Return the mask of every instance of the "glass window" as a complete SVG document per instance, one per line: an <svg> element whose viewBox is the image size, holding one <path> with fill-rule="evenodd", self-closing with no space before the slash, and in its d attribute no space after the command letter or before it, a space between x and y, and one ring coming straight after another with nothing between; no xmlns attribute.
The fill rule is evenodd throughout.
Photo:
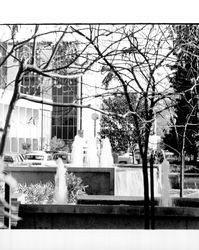
<svg viewBox="0 0 199 250"><path fill-rule="evenodd" d="M77 125L77 109L73 108L69 108L53 107L52 116L52 136L58 136L56 137L62 139L66 142L69 142L73 140L75 135L76 135ZM62 86L59 90L59 88L53 90L53 101L56 102L71 103L75 100L74 99L77 94L77 89L78 83L77 79L70 80L66 79L62 79L64 80L60 80L62 84Z"/></svg>
<svg viewBox="0 0 199 250"><path fill-rule="evenodd" d="M23 77L21 87L21 92L26 94L40 96L40 91L39 80L38 76L33 74L34 73L29 73L29 74Z"/></svg>
<svg viewBox="0 0 199 250"><path fill-rule="evenodd" d="M1 65L0 70L0 88L5 87L6 80L7 74L7 61L6 59L4 63L3 63L4 58L5 58L7 49L7 43L5 42L1 42L0 45L1 43L0 50L0 64L3 64L2 63L4 64L2 65Z"/></svg>
<svg viewBox="0 0 199 250"><path fill-rule="evenodd" d="M67 139L68 137L68 127L67 126L63 126L63 138L61 139Z"/></svg>
<svg viewBox="0 0 199 250"><path fill-rule="evenodd" d="M18 139L16 137L12 137L14 138L11 138L11 144L12 152L18 152Z"/></svg>
<svg viewBox="0 0 199 250"><path fill-rule="evenodd" d="M18 121L18 108L16 105L15 107L12 114L12 120L16 121L14 122Z"/></svg>
<svg viewBox="0 0 199 250"><path fill-rule="evenodd" d="M32 114L32 109L28 108L27 109L27 119L26 117L27 121L28 124L32 123L32 117L33 119Z"/></svg>
<svg viewBox="0 0 199 250"><path fill-rule="evenodd" d="M62 137L62 127L61 126L57 126L57 138L61 139Z"/></svg>
<svg viewBox="0 0 199 250"><path fill-rule="evenodd" d="M23 138L19 138L19 152L22 153L23 151L23 146L22 148L24 141L25 143L25 139Z"/></svg>
<svg viewBox="0 0 199 250"><path fill-rule="evenodd" d="M25 108L24 107L20 107L20 122L23 123L25 122Z"/></svg>
<svg viewBox="0 0 199 250"><path fill-rule="evenodd" d="M56 136L57 135L56 130L56 126L52 126L52 137Z"/></svg>
<svg viewBox="0 0 199 250"><path fill-rule="evenodd" d="M38 125L39 115L39 111L35 109L33 109L33 123L34 125Z"/></svg>
<svg viewBox="0 0 199 250"><path fill-rule="evenodd" d="M32 143L30 138L26 138L26 143L29 144L30 144L30 151L32 148Z"/></svg>
<svg viewBox="0 0 199 250"><path fill-rule="evenodd" d="M5 151L6 153L11 152L10 145L10 139L8 136L6 139L5 147Z"/></svg>
<svg viewBox="0 0 199 250"><path fill-rule="evenodd" d="M33 149L34 151L38 150L38 139L33 139Z"/></svg>
<svg viewBox="0 0 199 250"><path fill-rule="evenodd" d="M62 103L63 101L63 96L62 95L58 95L57 97L57 101L58 103Z"/></svg>

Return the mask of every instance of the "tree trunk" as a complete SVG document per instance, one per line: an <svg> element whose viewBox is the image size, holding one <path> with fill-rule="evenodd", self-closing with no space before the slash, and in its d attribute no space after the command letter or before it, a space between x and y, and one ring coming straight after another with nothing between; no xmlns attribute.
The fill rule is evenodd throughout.
<svg viewBox="0 0 199 250"><path fill-rule="evenodd" d="M0 156L3 156L4 149L7 135L8 132L10 127L10 121L12 113L13 109L14 111L15 104L18 99L19 91L19 86L21 75L23 71L23 64L21 64L17 74L16 79L14 84L14 88L13 95L12 97L9 105L7 114L4 127L3 132L1 139L0 148Z"/></svg>
<svg viewBox="0 0 199 250"><path fill-rule="evenodd" d="M144 205L145 219L145 223L144 228L146 229L150 229L150 213L149 198L149 194L148 177L148 171L147 160L147 156L144 156L143 159L142 167L143 169L143 173L144 189Z"/></svg>
<svg viewBox="0 0 199 250"><path fill-rule="evenodd" d="M180 197L183 197L184 185L184 176L185 162L185 152L186 151L182 150L181 161L180 177Z"/></svg>

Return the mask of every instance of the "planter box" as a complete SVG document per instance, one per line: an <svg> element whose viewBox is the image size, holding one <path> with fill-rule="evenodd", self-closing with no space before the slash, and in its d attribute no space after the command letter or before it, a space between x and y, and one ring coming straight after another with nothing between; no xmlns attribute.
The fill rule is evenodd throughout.
<svg viewBox="0 0 199 250"><path fill-rule="evenodd" d="M20 205L19 212L19 216L23 218L23 220L19 221L17 225L17 229L144 229L144 210L143 205L136 205L135 201L133 205L128 205L128 201L126 204L114 205L113 198L112 196L112 204L90 204L68 205ZM178 206L176 207L155 207L155 229L199 229L199 209L195 207L182 207ZM105 199L110 200L108 197ZM121 196L119 200L122 200Z"/></svg>
<svg viewBox="0 0 199 250"><path fill-rule="evenodd" d="M87 194L98 195L114 195L114 174L115 168L106 168L102 167L98 168L94 167L88 167L90 168L83 167L79 168L75 167L68 167L68 173L73 172L77 177L81 177L84 185L88 185L88 188L86 190ZM35 184L40 182L45 183L49 181L54 182L54 178L56 171L56 167L6 167L5 170L10 173L16 179L18 183Z"/></svg>

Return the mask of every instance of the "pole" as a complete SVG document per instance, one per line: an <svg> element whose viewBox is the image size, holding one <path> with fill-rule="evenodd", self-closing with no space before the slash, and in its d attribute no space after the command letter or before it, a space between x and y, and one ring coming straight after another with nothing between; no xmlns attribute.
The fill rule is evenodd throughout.
<svg viewBox="0 0 199 250"><path fill-rule="evenodd" d="M82 105L82 93L83 81L81 76L80 85L80 105ZM82 106L80 109L80 130L82 130Z"/></svg>
<svg viewBox="0 0 199 250"><path fill-rule="evenodd" d="M185 153L183 150L182 154L182 158L180 159L182 159L180 173L180 198L184 197L183 196L184 186L184 176L185 162Z"/></svg>
<svg viewBox="0 0 199 250"><path fill-rule="evenodd" d="M43 148L43 83L41 86L42 90L41 95L42 93L42 102L41 117L41 151Z"/></svg>
<svg viewBox="0 0 199 250"><path fill-rule="evenodd" d="M96 120L94 120L94 137L96 137Z"/></svg>

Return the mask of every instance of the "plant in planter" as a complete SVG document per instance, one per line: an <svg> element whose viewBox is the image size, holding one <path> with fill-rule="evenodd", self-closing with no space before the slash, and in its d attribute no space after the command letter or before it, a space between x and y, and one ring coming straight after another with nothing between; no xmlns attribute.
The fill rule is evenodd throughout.
<svg viewBox="0 0 199 250"><path fill-rule="evenodd" d="M66 176L66 180L68 191L68 202L71 203L76 203L78 194L79 195L86 194L86 188L89 186L84 186L80 177L76 177L73 173L68 173L67 171Z"/></svg>
<svg viewBox="0 0 199 250"><path fill-rule="evenodd" d="M51 204L54 202L54 198L55 184L50 181L48 181L48 182L44 184L40 182L41 183L27 185L25 184L18 184L18 188L17 193L19 193L25 196L25 203L30 204ZM77 196L82 194L86 194L85 188L88 186L84 186L80 177L76 177L73 173L66 173L66 181L68 189L68 203L76 203L77 200Z"/></svg>
<svg viewBox="0 0 199 250"><path fill-rule="evenodd" d="M48 204L53 203L54 188L54 184L50 181L44 184L40 183L27 185L28 184L20 184L19 183L17 192L25 196L25 203L32 204Z"/></svg>

